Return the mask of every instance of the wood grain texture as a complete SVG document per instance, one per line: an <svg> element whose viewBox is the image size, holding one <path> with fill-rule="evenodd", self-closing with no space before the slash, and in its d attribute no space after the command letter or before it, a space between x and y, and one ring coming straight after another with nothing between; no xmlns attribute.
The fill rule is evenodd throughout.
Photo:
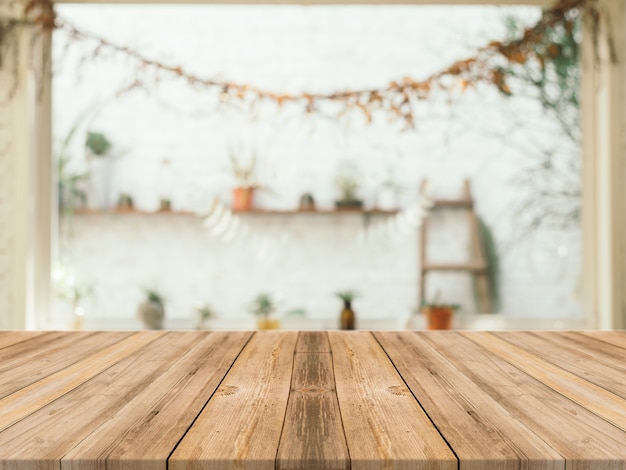
<svg viewBox="0 0 626 470"><path fill-rule="evenodd" d="M0 349L16 344L20 342L28 340L44 334L46 333L39 331L0 331Z"/></svg>
<svg viewBox="0 0 626 470"><path fill-rule="evenodd" d="M626 351L623 332L331 332L53 332L14 335L10 332L0 332L0 410L0 470L178 470L182 469L371 470L437 469L482 470L626 470L626 398Z"/></svg>
<svg viewBox="0 0 626 470"><path fill-rule="evenodd" d="M497 401L518 421L523 424L565 458L567 470L601 470L626 467L626 434L616 427L580 405L572 401L485 348L477 340L483 336L481 332L441 334L434 331L430 334L416 333L421 338L443 352L459 371L466 375L485 392Z"/></svg>
<svg viewBox="0 0 626 470"><path fill-rule="evenodd" d="M0 400L0 408L3 412L0 416L0 431L1 431L64 395L133 353L162 336L164 332L144 332L134 334L95 353L61 370L39 380Z"/></svg>
<svg viewBox="0 0 626 470"><path fill-rule="evenodd" d="M371 334L367 332L329 332L329 336L334 364L337 393L353 470L373 469L412 469L457 469L457 460L419 405L390 361Z"/></svg>
<svg viewBox="0 0 626 470"><path fill-rule="evenodd" d="M172 362L150 381L133 397L127 396L122 407L109 415L107 421L63 457L61 469L66 470L96 469L101 470L133 470L164 469L168 457L182 438L190 425L211 397L252 334L248 332L179 333L183 341L180 349L173 351ZM158 351L160 360L164 362L163 351Z"/></svg>
<svg viewBox="0 0 626 470"><path fill-rule="evenodd" d="M193 469L209 469L213 470L232 469L274 469L289 394L297 332L257 332L244 349L212 398L191 427L169 460L168 470Z"/></svg>
<svg viewBox="0 0 626 470"><path fill-rule="evenodd" d="M460 470L497 470L518 469L553 470L565 468L565 460L547 444L529 429L517 420L492 397L484 393L479 386L457 369L446 357L446 350L437 348L421 340L417 335L407 332L376 332L376 337L434 424L454 450L460 462ZM450 341L449 347L454 347L454 342Z"/></svg>
<svg viewBox="0 0 626 470"><path fill-rule="evenodd" d="M59 332L37 336L32 339L4 349L0 351L0 398L7 396L45 377L61 370L72 364L85 358L94 352L105 348L131 335L131 333L125 332L98 333L94 332L77 332L71 335Z"/></svg>
<svg viewBox="0 0 626 470"><path fill-rule="evenodd" d="M584 335L572 332L563 332L558 335L551 334L547 332L503 332L495 334L508 342L546 360L554 365L602 388L614 394L626 399L626 349L622 349Z"/></svg>
<svg viewBox="0 0 626 470"><path fill-rule="evenodd" d="M584 331L580 333L603 342L605 342L621 348L626 350L626 331Z"/></svg>
<svg viewBox="0 0 626 470"><path fill-rule="evenodd" d="M299 332L298 339L296 346L296 353L302 353L310 352L317 353L329 353L331 352L327 334L326 332L321 332L310 331L306 332Z"/></svg>
<svg viewBox="0 0 626 470"><path fill-rule="evenodd" d="M470 335L472 340L494 354L556 391L560 394L617 426L626 432L626 400L593 383L557 366L542 357L560 354L557 348L547 346L540 356L536 355L505 341L500 337L488 332L474 332Z"/></svg>
<svg viewBox="0 0 626 470"><path fill-rule="evenodd" d="M348 470L351 466L344 435L335 387L332 357L329 351L329 344L326 333L316 332L300 332L298 338L291 382L291 387L276 464L277 470L305 470L309 469L328 470Z"/></svg>
<svg viewBox="0 0 626 470"><path fill-rule="evenodd" d="M15 461L38 462L37 468L59 469L61 458L69 452L80 442L105 423L130 401L171 367L189 345L190 334L181 333L164 333L142 332L128 339L135 339L133 348L124 348L122 357L112 363L105 356L106 362L94 362L98 367L91 370L91 377L44 406L32 414L25 417L0 434L0 462Z"/></svg>

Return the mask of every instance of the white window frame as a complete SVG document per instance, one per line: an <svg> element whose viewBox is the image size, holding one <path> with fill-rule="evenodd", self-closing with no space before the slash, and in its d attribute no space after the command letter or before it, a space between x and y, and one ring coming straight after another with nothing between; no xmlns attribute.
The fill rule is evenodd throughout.
<svg viewBox="0 0 626 470"><path fill-rule="evenodd" d="M626 60L626 0L597 0L604 16L610 18L609 24L604 23L601 32L599 52L595 50L586 25L583 43L583 100L582 104L583 126L583 247L584 269L583 280L585 327L608 329L626 328L626 80L624 76L624 64ZM21 134L16 136L18 147L34 157L24 161L19 169L20 178L29 183L17 197L17 213L32 214L31 218L24 217L16 222L15 235L20 240L15 257L16 280L14 310L10 326L15 328L34 327L42 324L49 313L49 280L53 225L56 212L48 197L56 189L51 185L53 168L51 164L51 105L50 74L46 72L47 81L37 103L33 101L32 83L18 94L15 110L27 109L31 112L15 114L16 128L31 129L31 135ZM58 3L85 4L112 3L121 4L320 4L503 5L529 5L550 6L553 0L395 0L390 2L377 0L184 0L66 0ZM618 63L608 61L607 37L611 37L618 55ZM580 327L580 322L569 324L565 321L563 327ZM41 137L35 141L32 134L35 129ZM50 49L50 38L42 46Z"/></svg>

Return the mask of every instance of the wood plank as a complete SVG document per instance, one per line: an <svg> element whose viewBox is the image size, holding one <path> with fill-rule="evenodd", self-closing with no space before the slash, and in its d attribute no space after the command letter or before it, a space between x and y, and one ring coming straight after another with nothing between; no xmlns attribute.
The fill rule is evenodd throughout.
<svg viewBox="0 0 626 470"><path fill-rule="evenodd" d="M453 263L449 264L445 263L432 263L424 264L422 268L422 272L427 271L462 271L479 272L483 272L487 270L487 267L484 262L468 262L466 263Z"/></svg>
<svg viewBox="0 0 626 470"><path fill-rule="evenodd" d="M298 335L298 340L296 346L296 353L302 353L310 352L317 353L330 353L330 346L326 332L318 332L312 331L310 332L300 332Z"/></svg>
<svg viewBox="0 0 626 470"><path fill-rule="evenodd" d="M626 331L585 331L580 333L585 335L599 340L613 345L621 348L626 349Z"/></svg>
<svg viewBox="0 0 626 470"><path fill-rule="evenodd" d="M0 331L0 349L2 349L20 342L28 340L44 334L44 332L38 331Z"/></svg>
<svg viewBox="0 0 626 470"><path fill-rule="evenodd" d="M460 372L467 376L487 394L497 401L518 421L523 424L565 458L567 470L612 470L626 466L626 434L618 428L519 369L474 341L474 336L480 332L459 333L455 332L430 332L426 334L418 332L417 335L443 353Z"/></svg>
<svg viewBox="0 0 626 470"><path fill-rule="evenodd" d="M301 332L298 339L291 382L291 389L276 464L277 470L349 470L350 462L341 419L334 381L332 357L329 351L329 344L326 333L318 332Z"/></svg>
<svg viewBox="0 0 626 470"><path fill-rule="evenodd" d="M457 469L457 460L454 455L413 396L383 350L369 332L329 332L335 371L336 386L351 462L351 470L376 469L414 470L425 469Z"/></svg>
<svg viewBox="0 0 626 470"><path fill-rule="evenodd" d="M107 421L63 457L61 464L62 470L81 470L87 468L95 470L142 470L164 468L168 457L212 395L251 336L251 332L178 333L186 346L180 353L171 357L173 361L155 380L148 382L142 390L132 398L126 397L124 406L108 417ZM163 362L167 359L159 355Z"/></svg>
<svg viewBox="0 0 626 470"><path fill-rule="evenodd" d="M486 394L469 378L460 372L445 356L441 349L436 349L411 332L375 332L375 336L429 417L454 451L460 463L460 469L495 470L520 469L553 470L566 468L563 458L528 428L517 420L492 397ZM451 340L446 348L453 348L454 336L445 336L445 340Z"/></svg>
<svg viewBox="0 0 626 470"><path fill-rule="evenodd" d="M101 350L133 334L128 332L65 332L53 335L37 336L33 340L20 343L17 353L0 359L0 398L5 397L49 375L59 371L71 364L81 360L96 351ZM9 352L5 348L2 352Z"/></svg>
<svg viewBox="0 0 626 470"><path fill-rule="evenodd" d="M218 389L167 462L169 470L209 468L213 470L229 469L274 469L289 393L297 332L257 332L244 349Z"/></svg>
<svg viewBox="0 0 626 470"><path fill-rule="evenodd" d="M554 365L602 388L614 394L626 399L626 370L623 366L626 362L626 350L611 345L587 336L571 332L561 332L557 334L550 332L498 332L497 336L510 343L546 360Z"/></svg>
<svg viewBox="0 0 626 470"><path fill-rule="evenodd" d="M193 334L175 332L142 332L135 335L135 345L143 342L143 346L128 350L119 360L105 368L101 368L99 374L94 374L91 378L0 433L0 461L6 462L20 461L24 468L34 468L59 469L61 458L126 405L168 370L190 346L190 341L196 338L199 333ZM165 469L166 460L160 462Z"/></svg>
<svg viewBox="0 0 626 470"><path fill-rule="evenodd" d="M608 391L603 388L557 366L542 357L551 351L545 351L538 356L509 343L492 333L484 332L472 332L471 339L492 353L505 360L527 374L535 378L546 385L579 405L612 423L626 432L626 400Z"/></svg>
<svg viewBox="0 0 626 470"><path fill-rule="evenodd" d="M141 332L136 333L61 370L27 386L12 394L0 399L0 408L3 412L0 416L0 432L13 424L57 399L133 353L164 335L164 332Z"/></svg>

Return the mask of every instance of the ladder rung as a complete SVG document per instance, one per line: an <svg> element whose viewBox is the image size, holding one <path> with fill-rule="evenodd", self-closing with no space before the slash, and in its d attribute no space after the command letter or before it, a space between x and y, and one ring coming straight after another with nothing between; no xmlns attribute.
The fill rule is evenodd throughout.
<svg viewBox="0 0 626 470"><path fill-rule="evenodd" d="M468 199L436 199L432 201L432 208L473 208L473 201Z"/></svg>
<svg viewBox="0 0 626 470"><path fill-rule="evenodd" d="M465 271L482 272L487 271L486 263L475 262L477 263L446 264L427 264L422 267L422 272L429 271Z"/></svg>

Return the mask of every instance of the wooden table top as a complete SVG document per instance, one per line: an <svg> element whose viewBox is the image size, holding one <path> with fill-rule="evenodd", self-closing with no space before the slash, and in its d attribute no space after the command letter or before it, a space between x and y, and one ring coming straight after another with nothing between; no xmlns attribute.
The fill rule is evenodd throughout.
<svg viewBox="0 0 626 470"><path fill-rule="evenodd" d="M0 332L0 469L275 469L284 470L395 469L517 469L626 469L626 332L281 332Z"/></svg>

